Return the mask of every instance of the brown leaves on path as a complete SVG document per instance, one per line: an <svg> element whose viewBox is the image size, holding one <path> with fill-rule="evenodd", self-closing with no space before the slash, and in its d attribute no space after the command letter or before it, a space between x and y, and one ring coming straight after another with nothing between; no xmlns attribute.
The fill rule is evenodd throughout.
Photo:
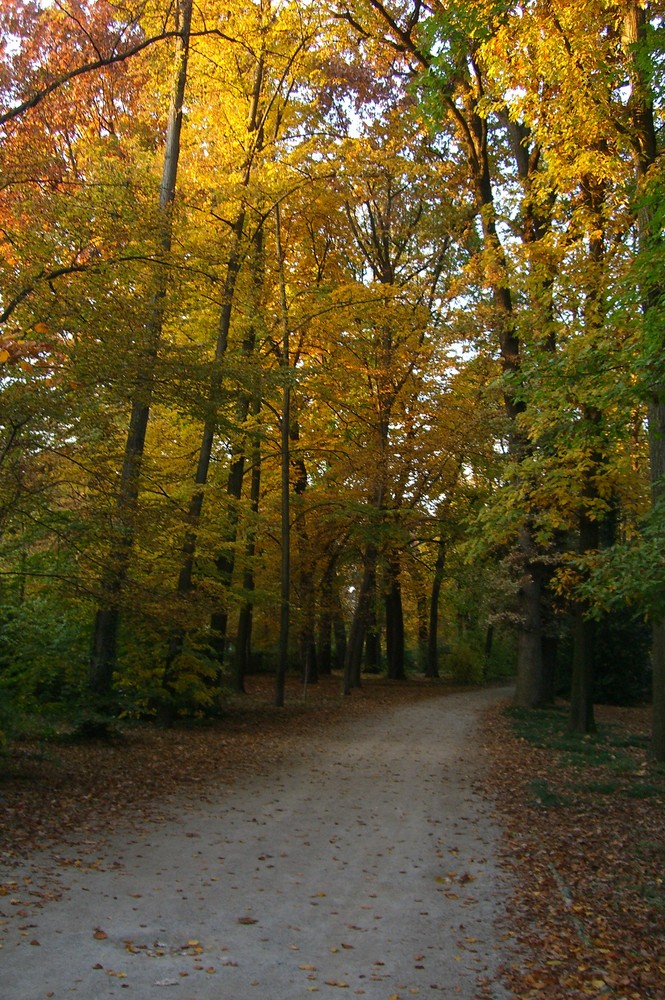
<svg viewBox="0 0 665 1000"><path fill-rule="evenodd" d="M620 1000L655 1000L665 995L665 769L648 760L649 710L600 707L596 713L600 726L598 737L571 737L566 732L567 719L564 710L511 717L496 709L488 714L485 744L492 761L486 787L496 797L499 815L507 831L503 862L515 875L516 891L509 917L516 957L506 971L507 981L516 998L558 1000L611 997Z"/></svg>

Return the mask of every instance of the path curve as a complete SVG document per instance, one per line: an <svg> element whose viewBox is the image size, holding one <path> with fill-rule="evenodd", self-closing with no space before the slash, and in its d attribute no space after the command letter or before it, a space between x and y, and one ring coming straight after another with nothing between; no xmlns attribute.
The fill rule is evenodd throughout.
<svg viewBox="0 0 665 1000"><path fill-rule="evenodd" d="M499 834L489 802L476 789L482 761L479 713L508 694L506 689L486 689L431 698L324 730L317 740L305 744L306 757L272 766L240 787L220 790L218 801L184 805L181 815L134 834L113 834L94 866L64 869L67 891L61 899L15 910L7 897L0 900L3 931L0 955L0 992L4 1000L133 998L137 1000L293 1000L362 996L375 1000L414 997L506 998L496 973L504 955L499 925L509 890L495 860Z"/></svg>

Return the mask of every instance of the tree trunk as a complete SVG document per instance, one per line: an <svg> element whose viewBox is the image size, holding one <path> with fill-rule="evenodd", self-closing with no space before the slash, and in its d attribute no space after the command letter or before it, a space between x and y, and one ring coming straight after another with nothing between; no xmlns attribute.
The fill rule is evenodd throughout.
<svg viewBox="0 0 665 1000"><path fill-rule="evenodd" d="M365 632L365 642L364 665L365 671L369 674L377 675L381 673L382 666L381 643L381 637L377 611L376 590L371 597L368 608Z"/></svg>
<svg viewBox="0 0 665 1000"><path fill-rule="evenodd" d="M652 625L652 648L651 653L653 704L652 727L652 753L658 761L665 761L665 621L661 618L655 620ZM665 505L665 405L655 394L649 409L650 460L653 504ZM665 385L661 389L661 399L665 392ZM665 345L662 354L665 355Z"/></svg>
<svg viewBox="0 0 665 1000"><path fill-rule="evenodd" d="M596 731L593 708L595 646L595 623L587 619L588 609L586 602L578 601L574 608L572 681L569 729L582 735ZM582 180L582 197L595 225L589 237L589 257L595 266L593 279L587 290L584 308L586 331L602 334L606 311L600 277L604 267L604 224L602 214L605 198L605 183L594 176L585 176ZM598 549L600 538L599 520L590 516L589 512L600 499L596 477L604 462L603 454L598 441L602 436L602 413L595 406L583 405L582 426L587 428L587 436L594 442L589 455L589 468L582 473L582 507L579 519L579 552L581 556Z"/></svg>
<svg viewBox="0 0 665 1000"><path fill-rule="evenodd" d="M574 609L573 640L573 653L570 714L569 727L572 732L586 734L595 732L595 724L593 708L594 666L595 654L595 623L586 616L587 606L580 602ZM590 519L584 512L580 520L580 554L597 549L599 532L598 522Z"/></svg>
<svg viewBox="0 0 665 1000"><path fill-rule="evenodd" d="M201 516L204 498L204 488L207 483L217 425L223 374L223 364L228 346L236 287L242 264L242 244L245 228L246 210L241 208L231 228L232 239L226 270L215 351L214 365L208 396L208 415L204 424L195 479L196 490L190 502L187 517L188 528L182 547L182 562L177 585L177 594L183 598L191 589L197 541L197 531ZM246 189L250 183L253 159L260 150L262 142L259 110L264 76L264 59L262 54L257 61L247 133L256 135L256 142L251 145L244 168L243 185ZM220 668L223 664L228 612L224 609L211 615L212 642ZM241 496L243 466L238 469L234 464L240 459L237 452L232 462L227 491L234 499ZM185 627L180 626L174 630L170 640L165 679L169 672L171 662L182 648ZM255 235L254 293L258 297L257 286L263 279L257 277L260 267L262 248L262 231L260 227ZM230 582L233 570L233 557L223 553L216 560L218 572L222 580ZM249 356L254 348L254 332L251 328L243 346L243 354ZM244 422L249 404L240 393L238 422ZM235 523L233 523L229 551L233 552L232 546L235 539Z"/></svg>
<svg viewBox="0 0 665 1000"><path fill-rule="evenodd" d="M334 578L336 558L333 556L328 562L323 573L321 583L321 606L318 629L318 663L319 673L324 676L329 676L332 671L332 643L334 604Z"/></svg>
<svg viewBox="0 0 665 1000"><path fill-rule="evenodd" d="M569 728L572 733L588 734L596 731L593 708L593 692L594 672L593 668L594 654L595 623L584 618L584 609L577 608L574 615L573 632L573 655Z"/></svg>
<svg viewBox="0 0 665 1000"><path fill-rule="evenodd" d="M377 551L375 545L371 544L367 547L364 559L363 579L359 591L350 631L345 657L343 690L344 694L349 694L353 688L361 686L361 670L363 647L372 605L376 589L376 575Z"/></svg>
<svg viewBox="0 0 665 1000"><path fill-rule="evenodd" d="M334 641L334 665L337 670L344 672L347 655L348 643L346 629L343 612L337 591L334 591L333 597L335 601L332 620Z"/></svg>
<svg viewBox="0 0 665 1000"><path fill-rule="evenodd" d="M207 483L217 425L217 414L222 378L222 362L227 349L232 313L232 304L241 263L240 246L244 225L244 213L240 214L233 228L233 242L227 267L222 308L220 314L214 369L208 397L209 413L204 424L194 482L198 488L191 498L187 515L188 527L181 550L181 562L176 589L177 598L184 599L193 587L193 573L197 543L197 532L203 507L204 495L203 488ZM182 651L186 629L184 622L177 622L171 633L162 682L163 689L168 692L171 685L173 665L177 657ZM224 641L220 644L213 624L213 635L212 644L221 665L223 658Z"/></svg>
<svg viewBox="0 0 665 1000"><path fill-rule="evenodd" d="M247 444L242 426L246 422L250 407L251 399L247 393L240 391L237 402L235 417L241 440L233 445L231 452L231 461L227 481L226 493L228 501L226 525L223 538L225 548L218 551L215 562L219 582L224 586L227 592L231 587L235 566L239 519L239 506L242 496L245 473L246 448ZM224 664L228 625L228 607L224 606L211 613L210 621L213 647L215 651L220 671ZM243 343L242 352L244 359L248 360L254 351L255 341L255 330L251 326L249 332Z"/></svg>
<svg viewBox="0 0 665 1000"><path fill-rule="evenodd" d="M520 626L518 632L518 652L516 686L513 704L522 708L535 708L541 706L544 700L543 683L542 638L542 575L540 567L534 562L530 531L526 526L520 534L520 546L524 559L524 571L520 583L518 595L518 613L520 617Z"/></svg>
<svg viewBox="0 0 665 1000"><path fill-rule="evenodd" d="M489 663L492 655L494 643L494 625L490 623L486 628L484 651L484 657L486 665Z"/></svg>
<svg viewBox="0 0 665 1000"><path fill-rule="evenodd" d="M400 565L398 556L394 555L389 558L388 569L388 589L385 600L386 618L386 632L387 672L390 679L402 680L406 678L404 659L404 628L400 572Z"/></svg>
<svg viewBox="0 0 665 1000"><path fill-rule="evenodd" d="M288 661L290 615L290 424L291 395L290 390L290 357L288 305L286 293L285 263L281 238L281 212L279 202L275 208L275 227L278 270L279 295L282 333L281 366L284 378L281 423L281 523L280 622L278 660L276 673L274 702L276 707L283 707L285 699L285 684Z"/></svg>
<svg viewBox="0 0 665 1000"><path fill-rule="evenodd" d="M254 430L252 437L252 462L250 484L250 508L252 516L252 523L248 529L245 548L245 568L243 578L245 598L239 614L235 657L232 678L233 689L237 692L245 692L244 679L251 661L251 638L253 619L253 602L252 597L255 587L253 563L256 546L256 521L259 510L261 477L261 440L258 430ZM262 401L258 390L251 406L256 421L260 413Z"/></svg>
<svg viewBox="0 0 665 1000"><path fill-rule="evenodd" d="M429 605L426 594L419 591L416 597L417 619L417 635L418 665L420 672L427 676L428 653L429 637Z"/></svg>
<svg viewBox="0 0 665 1000"><path fill-rule="evenodd" d="M125 588L135 533L140 478L154 384L154 372L161 340L169 275L168 266L160 267L152 305L152 314L140 346L141 368L133 394L131 412L115 514L113 535L107 571L102 580L100 602L94 623L88 685L93 696L102 701L108 701L112 690L113 676L117 662L117 648L122 593ZM179 0L177 11L179 33L177 37L174 58L172 87L167 126L159 203L162 229L160 248L166 265L171 250L172 236L172 210L175 197L191 26L192 0Z"/></svg>
<svg viewBox="0 0 665 1000"><path fill-rule="evenodd" d="M427 663L425 673L428 678L439 678L438 636L438 622L440 594L444 576L446 549L446 543L443 535L440 535L437 547L437 552L431 588Z"/></svg>
<svg viewBox="0 0 665 1000"><path fill-rule="evenodd" d="M654 100L650 77L656 71L648 53L646 34L648 13L640 3L632 2L624 17L622 42L628 59L631 90L629 105L632 115L634 134L634 152L638 185L638 197L642 194L648 173L658 157L658 141L654 119ZM665 386L662 375L656 367L650 380L648 406L648 423L652 501L654 506L665 503ZM652 752L658 760L665 761L665 620L657 617L652 626L653 715L652 732ZM640 252L649 251L660 238L659 224L654 220L653 209L643 204L639 216ZM650 284L642 289L642 308L645 315L659 308L663 292L662 278L659 273ZM659 349L651 355L660 359L665 353L665 333L661 322Z"/></svg>
<svg viewBox="0 0 665 1000"><path fill-rule="evenodd" d="M330 676L332 672L332 616L331 612L326 610L320 614L318 636L318 671L320 676Z"/></svg>
<svg viewBox="0 0 665 1000"><path fill-rule="evenodd" d="M555 699L556 669L558 654L559 637L554 628L548 628L546 624L543 632L542 643L543 685L543 703L547 705L553 704Z"/></svg>
<svg viewBox="0 0 665 1000"><path fill-rule="evenodd" d="M299 644L302 678L305 685L318 683L318 663L315 633L315 617L314 560L308 530L306 509L304 499L308 486L308 476L306 464L301 454L296 453L293 458L294 480L293 488L295 513L294 522L298 551L298 582L300 613ZM290 437L293 446L297 446L300 439L300 422L295 418L291 422Z"/></svg>

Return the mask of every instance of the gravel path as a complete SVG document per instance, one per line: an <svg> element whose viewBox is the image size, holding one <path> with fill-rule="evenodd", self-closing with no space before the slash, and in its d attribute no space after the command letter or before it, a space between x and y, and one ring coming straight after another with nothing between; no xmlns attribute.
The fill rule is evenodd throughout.
<svg viewBox="0 0 665 1000"><path fill-rule="evenodd" d="M497 968L505 956L499 925L508 889L494 858L498 835L490 804L474 789L480 766L478 715L487 705L507 696L507 690L489 689L428 699L323 731L319 739L305 744L306 756L276 765L239 787L221 790L217 802L184 806L182 814L139 832L112 832L102 855L91 863L53 868L52 875L67 886L61 899L28 903L0 898L0 996L5 1000L134 998L140 1000L298 1000L362 995L372 1000L404 1000L408 997L508 997L497 980Z"/></svg>

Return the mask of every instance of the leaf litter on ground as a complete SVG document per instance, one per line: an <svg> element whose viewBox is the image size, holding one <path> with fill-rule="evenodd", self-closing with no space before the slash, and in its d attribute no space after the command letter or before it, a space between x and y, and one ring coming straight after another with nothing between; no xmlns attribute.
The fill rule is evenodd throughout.
<svg viewBox="0 0 665 1000"><path fill-rule="evenodd" d="M503 863L513 874L516 887L508 916L515 959L505 969L507 985L519 999L573 1000L590 997L623 1000L654 1000L665 996L665 768L649 759L650 709L597 706L598 735L585 736L568 735L565 705L539 712L523 713L496 708L486 715L485 748L490 760L485 789L493 796L504 830Z"/></svg>

